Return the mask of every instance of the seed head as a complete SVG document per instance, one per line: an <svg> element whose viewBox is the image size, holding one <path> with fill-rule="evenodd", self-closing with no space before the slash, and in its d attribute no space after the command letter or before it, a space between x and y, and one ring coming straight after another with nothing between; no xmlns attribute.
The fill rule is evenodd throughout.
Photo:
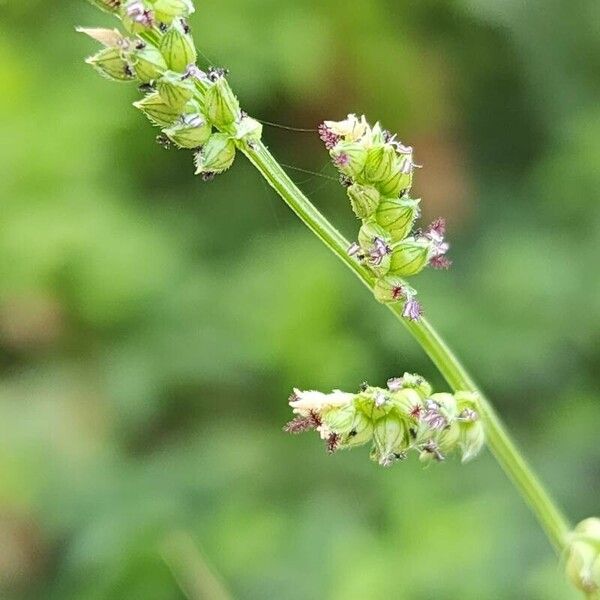
<svg viewBox="0 0 600 600"><path fill-rule="evenodd" d="M288 400L295 416L283 429L290 433L300 433L315 429L324 441L328 453L363 445L372 441L371 458L382 466L389 466L405 458L411 450L416 451L422 461L443 461L446 455L460 446L465 457L465 448L474 456L474 448L464 446L471 433L465 429L480 422L464 420L470 413L465 412L467 408L473 409L474 396L466 392L431 394L431 386L418 374L405 373L402 378L389 379L387 389L362 384L357 393L348 393L337 390L327 394L316 391L301 391L296 388Z"/></svg>

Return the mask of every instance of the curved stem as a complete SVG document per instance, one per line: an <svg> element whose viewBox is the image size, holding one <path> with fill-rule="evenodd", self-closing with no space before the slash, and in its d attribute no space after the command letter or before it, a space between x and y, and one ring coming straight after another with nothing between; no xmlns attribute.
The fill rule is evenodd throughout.
<svg viewBox="0 0 600 600"><path fill-rule="evenodd" d="M391 304L387 306L410 332L440 371L448 383L456 391L462 390L478 392L482 419L486 426L487 443L494 456L531 508L558 554L564 550L570 527L568 522L531 469L510 437L491 404L483 395L459 361L429 322L422 318L417 321L411 321L403 318L399 306ZM346 253L350 244L341 234L312 204L293 182L263 144L259 143L241 149L266 180L313 233L372 291L375 280L370 271Z"/></svg>

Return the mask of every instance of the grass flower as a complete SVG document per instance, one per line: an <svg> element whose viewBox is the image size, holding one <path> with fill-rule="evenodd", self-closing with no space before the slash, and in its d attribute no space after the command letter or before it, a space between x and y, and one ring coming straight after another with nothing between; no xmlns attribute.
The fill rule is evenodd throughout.
<svg viewBox="0 0 600 600"><path fill-rule="evenodd" d="M410 197L415 169L414 150L378 124L371 125L364 116L351 115L340 121L324 121L317 130L339 174L355 215L361 222L357 242L350 243L307 199L262 142L262 125L243 111L228 81L226 69L202 68L196 64L198 53L187 18L195 11L191 0L90 0L93 5L119 18L126 33L110 29L79 29L102 46L87 61L106 78L121 82L136 82L143 97L133 105L161 130L157 142L192 151L197 174L206 181L230 168L238 153L242 153L312 232L358 277L407 329L433 361L454 392L434 394L424 378L411 374L389 380L385 389L364 385L355 394L336 390L330 394L295 390L290 402L295 417L284 428L292 434L316 429L330 453L371 443L371 459L385 467L407 458L412 451L425 463L441 462L452 452L460 452L463 462L474 458L486 444L533 511L556 551L568 553L567 571L573 583L593 598L600 584L598 519L587 519L572 532L568 522L518 450L493 407L424 315L415 289L405 281L428 267L447 269L450 265L444 220L437 219L424 232L415 226L420 214L420 200Z"/></svg>
<svg viewBox="0 0 600 600"><path fill-rule="evenodd" d="M423 310L415 298L416 292L405 293L409 288L397 279L415 276L429 265L435 268L448 268L451 263L445 256L450 246L445 240L445 221L439 218L422 234L414 228L420 214L420 200L410 198L414 167L413 148L398 141L396 135L384 130L378 122L372 127L364 116L349 115L342 121L326 121L319 126L319 134L330 154L334 165L345 179L343 183L355 214L362 222L358 243L363 252L352 254L369 268L378 279L375 296L382 303L403 303L402 317L411 321L420 320ZM386 288L391 293L382 293ZM393 280L385 280L390 275Z"/></svg>
<svg viewBox="0 0 600 600"><path fill-rule="evenodd" d="M325 442L326 449L329 453L371 443L370 458L381 465L388 467L400 460L404 460L412 450L423 460L434 459L439 462L455 450L461 450L463 463L477 455L483 446L485 434L478 414L476 395L467 392L432 394L430 384L419 375L405 373L404 377L388 379L387 389L363 385L355 394L336 390L328 394L316 391L301 391L295 388L289 402L295 416L283 429L290 433L299 433L315 429ZM468 411L469 419L464 417Z"/></svg>

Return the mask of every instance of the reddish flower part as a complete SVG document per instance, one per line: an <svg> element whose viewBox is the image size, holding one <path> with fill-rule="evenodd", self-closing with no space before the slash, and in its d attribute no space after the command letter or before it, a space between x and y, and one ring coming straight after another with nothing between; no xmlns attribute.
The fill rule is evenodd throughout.
<svg viewBox="0 0 600 600"><path fill-rule="evenodd" d="M433 221L428 229L428 234L435 234L440 237L444 236L446 232L446 222L444 218L440 217Z"/></svg>
<svg viewBox="0 0 600 600"><path fill-rule="evenodd" d="M127 8L126 12L128 17L133 21L148 28L154 26L154 18L153 13L149 10L145 9L143 2L132 2Z"/></svg>
<svg viewBox="0 0 600 600"><path fill-rule="evenodd" d="M412 418L416 420L420 420L422 412L422 408L420 405L416 404L411 410L409 414Z"/></svg>
<svg viewBox="0 0 600 600"><path fill-rule="evenodd" d="M318 126L318 132L321 139L324 143L326 148L330 150L341 140L340 136L334 133L323 123Z"/></svg>
<svg viewBox="0 0 600 600"><path fill-rule="evenodd" d="M405 296L405 292L403 287L401 286L397 286L392 289L392 298L395 302L401 299Z"/></svg>
<svg viewBox="0 0 600 600"><path fill-rule="evenodd" d="M450 267L452 263L445 256L449 249L449 244L445 241L444 237L446 230L446 224L444 219L438 218L431 224L423 236L431 242L432 250L432 254L429 263L433 268L440 269L446 269Z"/></svg>
<svg viewBox="0 0 600 600"><path fill-rule="evenodd" d="M298 434L315 429L321 425L321 421L318 415L313 410L306 416L297 416L283 427L284 431L293 434Z"/></svg>
<svg viewBox="0 0 600 600"><path fill-rule="evenodd" d="M435 269L442 270L446 270L452 265L452 261L446 257L442 255L438 256L434 256L428 263Z"/></svg>
<svg viewBox="0 0 600 600"><path fill-rule="evenodd" d="M347 166L349 162L349 158L347 154L345 152L341 152L340 154L334 157L332 161L334 165L338 168L341 168Z"/></svg>
<svg viewBox="0 0 600 600"><path fill-rule="evenodd" d="M340 437L337 433L333 433L326 439L326 448L328 453L331 454L335 453L338 449L341 441Z"/></svg>

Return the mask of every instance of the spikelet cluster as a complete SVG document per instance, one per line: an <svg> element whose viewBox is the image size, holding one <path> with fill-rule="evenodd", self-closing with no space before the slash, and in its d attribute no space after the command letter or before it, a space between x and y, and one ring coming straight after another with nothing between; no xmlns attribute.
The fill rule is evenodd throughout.
<svg viewBox="0 0 600 600"><path fill-rule="evenodd" d="M341 182L346 188L352 209L362 223L357 242L352 244L348 251L370 269L376 277L375 296L382 303L403 302L403 316L413 320L420 318L421 308L415 297L416 291L406 283L406 278L416 275L429 265L438 268L448 268L451 262L445 256L450 247L445 240L445 222L439 218L424 231L416 230L415 223L420 215L419 200L410 197L414 171L413 148L403 144L377 123L372 127L363 116L352 115L342 121L326 121L319 127L319 134L329 152L334 164L341 174Z"/></svg>
<svg viewBox="0 0 600 600"><path fill-rule="evenodd" d="M385 389L363 385L357 393L350 393L337 390L327 394L316 391L306 391L294 390L289 403L296 417L285 426L285 431L293 434L315 429L324 441L327 451L332 453L338 450L371 444L370 458L382 466L390 466L399 461L406 459L410 452L416 452L423 463L442 462L455 448L461 451L463 463L470 460L480 452L485 440L484 428L480 417L476 395L470 392L444 393L433 393L430 384L419 375L405 373L403 377L390 379Z"/></svg>

